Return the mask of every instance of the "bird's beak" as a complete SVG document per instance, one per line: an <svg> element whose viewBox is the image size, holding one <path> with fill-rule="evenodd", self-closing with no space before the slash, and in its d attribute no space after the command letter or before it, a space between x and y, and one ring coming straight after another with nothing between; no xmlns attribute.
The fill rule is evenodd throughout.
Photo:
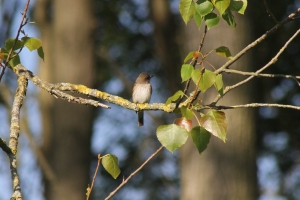
<svg viewBox="0 0 300 200"><path fill-rule="evenodd" d="M150 75L150 78L154 77L152 76L154 75Z"/></svg>

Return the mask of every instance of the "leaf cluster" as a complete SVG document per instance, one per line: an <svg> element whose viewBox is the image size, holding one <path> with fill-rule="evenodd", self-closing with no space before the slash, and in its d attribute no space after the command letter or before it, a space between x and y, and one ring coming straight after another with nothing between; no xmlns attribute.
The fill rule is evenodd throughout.
<svg viewBox="0 0 300 200"><path fill-rule="evenodd" d="M247 6L247 0L198 0L196 3L192 0L181 0L179 6L179 10L181 15L186 25L193 17L199 29L203 21L204 21L206 25L209 29L215 26L219 23L221 17L226 21L228 25L234 28L236 25L232 12L237 12L240 14L244 14ZM218 14L215 14L217 10Z"/></svg>
<svg viewBox="0 0 300 200"><path fill-rule="evenodd" d="M29 51L32 51L37 50L37 52L40 58L42 58L44 61L44 54L41 40L37 38L24 36L20 39L16 40L16 43L14 38L10 38L5 41L5 45L3 49L2 47L0 50L0 56L1 62L2 62L7 59L8 56L10 51L12 50L12 55L8 62L11 67L15 67L17 65L21 63L19 54L23 48L24 47L28 48Z"/></svg>

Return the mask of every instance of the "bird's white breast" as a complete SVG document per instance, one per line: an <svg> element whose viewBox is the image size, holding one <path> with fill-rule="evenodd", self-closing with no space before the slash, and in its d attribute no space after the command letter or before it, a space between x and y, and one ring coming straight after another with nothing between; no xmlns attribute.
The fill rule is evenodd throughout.
<svg viewBox="0 0 300 200"><path fill-rule="evenodd" d="M149 103L151 96L151 85L149 84L137 84L133 92L132 99L134 103Z"/></svg>

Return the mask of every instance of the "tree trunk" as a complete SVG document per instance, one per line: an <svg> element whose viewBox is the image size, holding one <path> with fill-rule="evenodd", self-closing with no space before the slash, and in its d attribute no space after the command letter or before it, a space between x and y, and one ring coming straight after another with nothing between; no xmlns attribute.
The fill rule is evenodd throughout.
<svg viewBox="0 0 300 200"><path fill-rule="evenodd" d="M238 109L225 111L228 122L228 130L226 144L217 138L212 136L207 148L200 156L190 138L180 150L181 176L181 185L182 189L181 200L193 200L197 199L214 200L220 199L225 200L252 200L257 199L256 163L255 156L255 114L254 109ZM221 18L221 24L209 30L204 45L203 53L207 53L212 49L222 46L227 46L233 55L245 47L251 40L249 19L248 21L245 16L236 16L237 26L235 29L229 27ZM248 83L228 93L217 105L234 105L254 102L254 97L253 84ZM199 45L203 31L199 31L194 23L191 21L186 29L186 52L195 51ZM247 54L237 62L231 68L247 71L252 69L251 55ZM225 76L223 73L224 86L229 86L246 77L240 77L230 74ZM210 62L216 69L226 62L226 59L219 58L215 55L210 55ZM208 91L200 96L204 103L209 103L217 94L213 91ZM206 65L206 69L213 70L209 65Z"/></svg>
<svg viewBox="0 0 300 200"><path fill-rule="evenodd" d="M45 195L47 200L66 200L64 199L80 200L84 199L89 180L90 152L90 142L94 113L93 108L57 99L41 90L40 95L40 103L43 121L43 144L42 148L55 174L56 178L45 177ZM45 80L52 83L67 82L78 84L83 84L92 88L94 79L93 74L93 51L94 47L93 36L93 19L91 1L79 0L56 0L52 1L48 0L43 1L37 1L35 16L41 27L41 32L43 45L45 56L45 62L42 62L40 69L40 76Z"/></svg>

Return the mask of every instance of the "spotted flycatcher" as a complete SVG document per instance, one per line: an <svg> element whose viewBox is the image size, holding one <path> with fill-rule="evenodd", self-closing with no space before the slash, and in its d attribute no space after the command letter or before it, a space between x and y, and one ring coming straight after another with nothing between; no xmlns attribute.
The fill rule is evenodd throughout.
<svg viewBox="0 0 300 200"><path fill-rule="evenodd" d="M133 88L132 95L132 99L134 103L149 103L151 97L152 91L152 87L150 83L150 79L153 77L148 74L144 72L142 72L137 78ZM143 116L144 112L142 111L138 111L138 126L143 126Z"/></svg>

